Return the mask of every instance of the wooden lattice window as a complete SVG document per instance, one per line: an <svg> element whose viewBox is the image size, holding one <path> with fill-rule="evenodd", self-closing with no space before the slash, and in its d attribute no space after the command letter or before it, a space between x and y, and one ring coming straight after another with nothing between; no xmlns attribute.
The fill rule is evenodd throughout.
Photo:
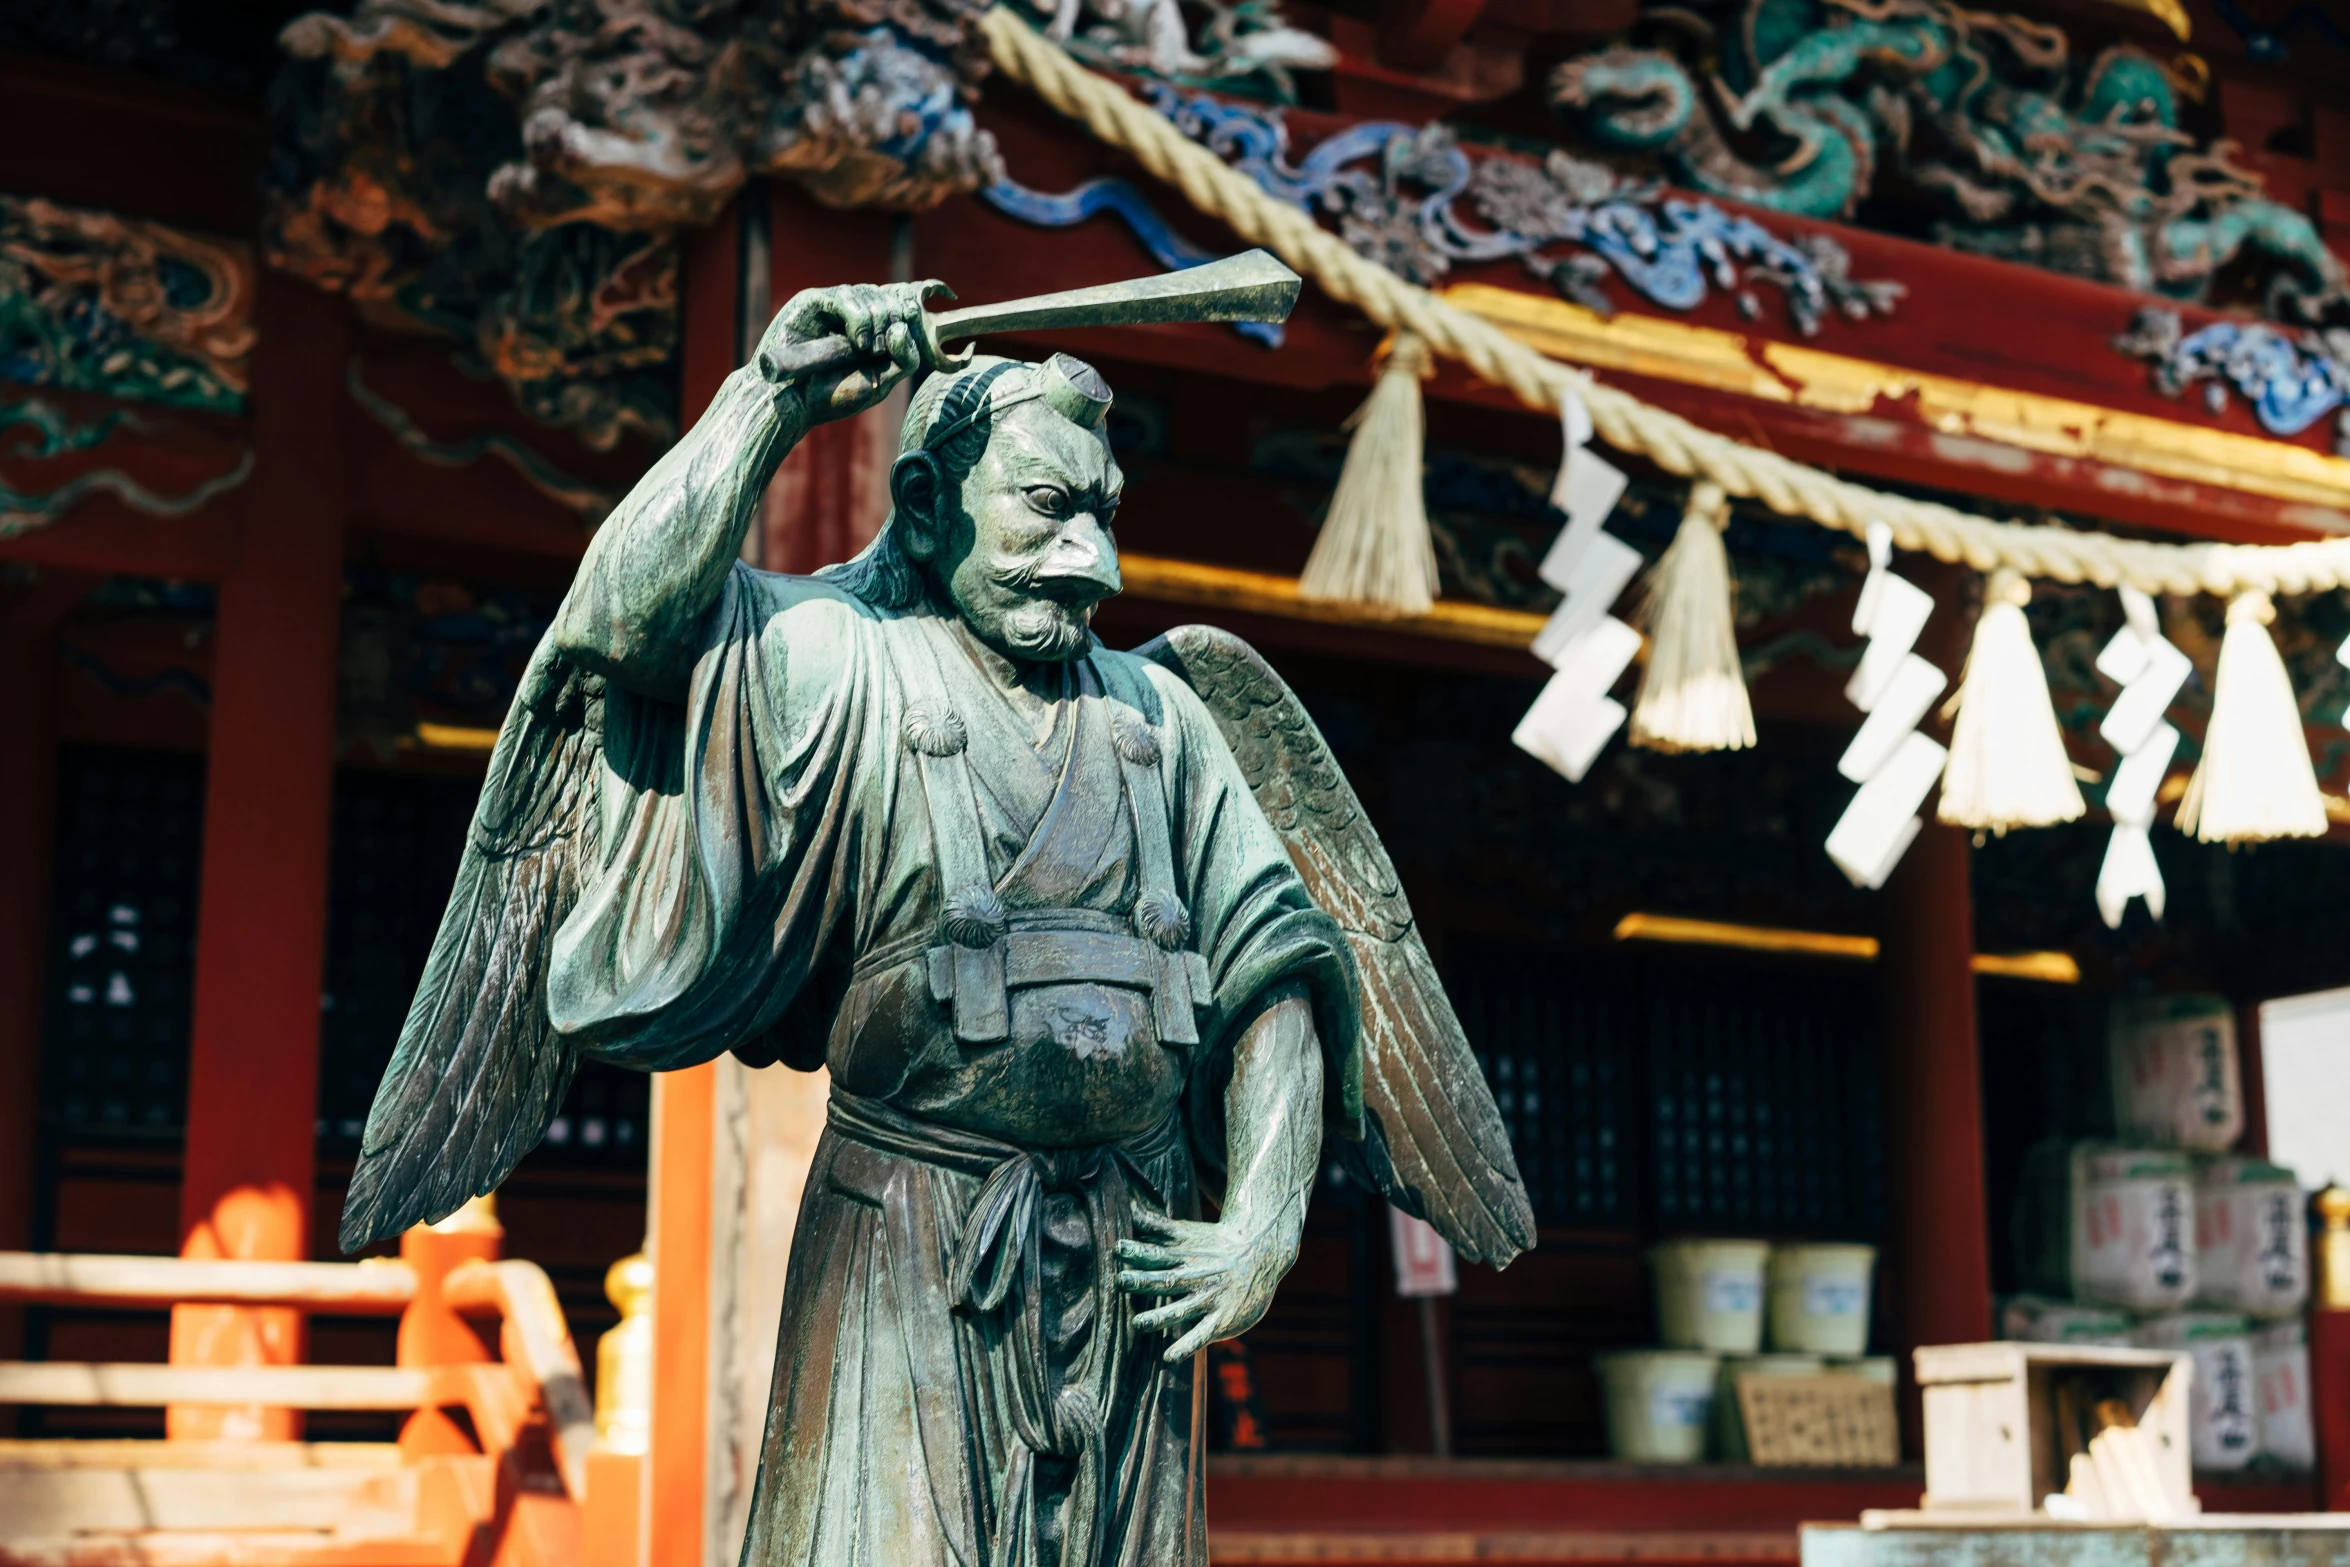
<svg viewBox="0 0 2350 1567"><path fill-rule="evenodd" d="M171 751L70 745L61 752L50 930L42 1104L44 1122L52 1138L175 1140L183 1130L191 1011L192 951L202 833L204 770L201 758Z"/></svg>

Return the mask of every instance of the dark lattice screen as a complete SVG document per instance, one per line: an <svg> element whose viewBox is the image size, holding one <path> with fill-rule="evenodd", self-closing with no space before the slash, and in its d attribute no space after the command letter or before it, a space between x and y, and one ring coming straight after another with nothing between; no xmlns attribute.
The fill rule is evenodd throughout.
<svg viewBox="0 0 2350 1567"><path fill-rule="evenodd" d="M1540 1223L1550 1227L1637 1228L1656 1233L1738 1230L1769 1236L1871 1236L1881 1228L1883 1198L1875 975L1867 966L1753 961L1722 953L1637 947L1601 949L1455 938L1446 968L1448 988L1496 1094Z"/></svg>
<svg viewBox="0 0 2350 1567"><path fill-rule="evenodd" d="M1479 942L1453 955L1447 985L1506 1123L1539 1222L1545 1225L1614 1228L1634 1222L1637 1188L1633 1173L1637 1052L1630 1048L1634 1018L1633 994L1620 972L1579 964L1572 954L1543 945Z"/></svg>
<svg viewBox="0 0 2350 1567"><path fill-rule="evenodd" d="M336 779L327 967L320 1082L319 1133L323 1150L355 1154L370 1104L395 1044L446 904L480 785L476 778L345 770ZM648 1125L649 1078L596 1063L585 1063L546 1137L545 1150L568 1163L642 1165Z"/></svg>
<svg viewBox="0 0 2350 1567"><path fill-rule="evenodd" d="M200 757L172 752L74 745L62 752L54 864L42 1115L54 1136L175 1139L184 1123L194 928L205 775Z"/></svg>
<svg viewBox="0 0 2350 1567"><path fill-rule="evenodd" d="M1651 956L1646 964L1650 1110L1655 1219L1660 1229L1744 1230L1771 1236L1874 1237L1882 1223L1882 1138L1877 1055L1876 974L1863 965L1761 963L1680 953Z"/></svg>

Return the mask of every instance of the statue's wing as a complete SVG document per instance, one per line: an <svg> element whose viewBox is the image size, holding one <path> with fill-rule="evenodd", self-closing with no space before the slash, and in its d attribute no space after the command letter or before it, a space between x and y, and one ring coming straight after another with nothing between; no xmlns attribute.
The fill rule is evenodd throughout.
<svg viewBox="0 0 2350 1567"><path fill-rule="evenodd" d="M495 747L453 891L393 1056L377 1091L345 1203L339 1238L346 1252L448 1215L472 1197L492 1190L539 1140L567 1090L576 1065L577 1047L550 1026L547 997L549 955L555 932L572 906L594 851L597 766L601 749L602 685L542 645L532 660Z"/></svg>
<svg viewBox="0 0 2350 1567"><path fill-rule="evenodd" d="M1342 1155L1402 1209L1433 1224L1466 1259L1503 1266L1534 1244L1534 1219L1500 1114L1416 928L1393 865L1329 748L1294 693L1248 643L1215 627L1181 626L1136 651L1184 678L1214 716L1258 803L1280 834L1312 897L1344 929L1361 974L1363 1074L1367 1123L1360 1143L1342 1142Z"/></svg>

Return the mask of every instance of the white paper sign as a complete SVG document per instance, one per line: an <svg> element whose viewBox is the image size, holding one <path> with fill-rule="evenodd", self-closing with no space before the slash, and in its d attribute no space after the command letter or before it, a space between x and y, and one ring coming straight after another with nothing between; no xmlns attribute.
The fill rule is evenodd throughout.
<svg viewBox="0 0 2350 1567"><path fill-rule="evenodd" d="M1457 1267L1453 1248L1432 1226L1390 1205L1389 1217L1397 1296L1407 1298L1451 1295L1457 1292Z"/></svg>

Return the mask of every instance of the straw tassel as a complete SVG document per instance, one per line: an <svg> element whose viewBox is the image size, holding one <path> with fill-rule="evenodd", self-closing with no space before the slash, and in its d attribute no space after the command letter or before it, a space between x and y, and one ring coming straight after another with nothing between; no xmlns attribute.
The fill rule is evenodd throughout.
<svg viewBox="0 0 2350 1567"><path fill-rule="evenodd" d="M1703 481L1693 487L1675 539L1645 583L1640 619L1652 642L1631 721L1631 743L1669 753L1751 748L1757 739L1735 639L1732 577L1722 534L1728 519L1728 498L1719 485Z"/></svg>
<svg viewBox="0 0 2350 1567"><path fill-rule="evenodd" d="M1438 590L1438 571L1423 496L1424 422L1420 383L1431 371L1432 358L1424 340L1403 331L1395 337L1385 365L1368 399L1347 423L1354 432L1332 502L1298 586L1303 598L1349 602L1397 616L1428 614Z"/></svg>
<svg viewBox="0 0 2350 1567"><path fill-rule="evenodd" d="M2268 593L2248 589L2230 600L2216 674L2213 709L2202 753L2174 819L2178 828L2206 843L2239 843L2289 837L2323 836L2328 819L2307 750L2301 714L2288 675L2266 628L2276 616Z"/></svg>
<svg viewBox="0 0 2350 1567"><path fill-rule="evenodd" d="M1994 831L2049 825L2080 818L2086 809L2068 758L2024 609L2031 596L2028 580L2004 566L1991 575L1956 703L1957 711L1937 815L1943 823Z"/></svg>

